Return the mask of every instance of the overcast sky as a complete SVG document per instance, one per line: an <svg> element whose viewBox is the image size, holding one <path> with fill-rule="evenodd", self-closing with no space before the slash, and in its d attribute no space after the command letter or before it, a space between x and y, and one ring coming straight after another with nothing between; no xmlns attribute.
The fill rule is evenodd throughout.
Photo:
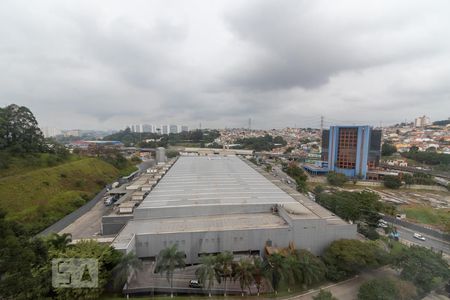
<svg viewBox="0 0 450 300"><path fill-rule="evenodd" d="M450 117L450 1L376 0L244 1L187 0L173 1L91 1L35 1L1 0L0 8L0 106L15 103L29 107L43 127L98 129L121 128L130 123L177 123L197 127L201 121L203 127L244 127L252 117L252 126L258 128L277 128L295 125L299 127L319 126L320 116L324 116L326 125L336 122L379 124L391 124L427 114L433 121Z"/></svg>

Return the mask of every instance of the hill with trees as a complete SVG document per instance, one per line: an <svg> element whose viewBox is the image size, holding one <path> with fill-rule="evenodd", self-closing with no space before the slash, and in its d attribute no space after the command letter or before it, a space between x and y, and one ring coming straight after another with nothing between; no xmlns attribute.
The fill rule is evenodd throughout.
<svg viewBox="0 0 450 300"><path fill-rule="evenodd" d="M119 155L113 155L88 158L70 154L66 148L53 140L44 138L32 113L28 108L13 104L0 109L0 207L6 214L5 219L14 220L23 225L26 232L35 233L45 228L84 204L103 188L108 183L120 176L122 171L129 172L131 163Z"/></svg>

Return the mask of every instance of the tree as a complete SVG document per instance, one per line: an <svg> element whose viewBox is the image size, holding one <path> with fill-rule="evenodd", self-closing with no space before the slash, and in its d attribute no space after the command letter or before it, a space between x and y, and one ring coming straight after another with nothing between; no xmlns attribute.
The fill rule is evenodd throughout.
<svg viewBox="0 0 450 300"><path fill-rule="evenodd" d="M227 288L227 280L232 277L233 265L233 255L230 251L226 251L217 255L216 260L216 269L218 273L220 278L223 279L224 283L224 296L226 296Z"/></svg>
<svg viewBox="0 0 450 300"><path fill-rule="evenodd" d="M380 278L378 279L373 279L366 282L361 285L358 294L358 300L396 300L400 297L396 286L394 281L389 278Z"/></svg>
<svg viewBox="0 0 450 300"><path fill-rule="evenodd" d="M382 156L390 156L395 153L397 152L397 148L395 146L388 142L384 142L382 146Z"/></svg>
<svg viewBox="0 0 450 300"><path fill-rule="evenodd" d="M325 190L323 186L322 185L318 185L314 187L314 190L313 190L316 195L320 194L321 193Z"/></svg>
<svg viewBox="0 0 450 300"><path fill-rule="evenodd" d="M254 258L253 256L253 263L252 276L254 280L257 290L257 295L258 297L260 293L260 289L264 278L264 268L263 263L260 257L259 256L255 256Z"/></svg>
<svg viewBox="0 0 450 300"><path fill-rule="evenodd" d="M267 256L265 261L264 262L264 269L267 276L270 280L273 288L275 292L277 295L279 284L284 276L285 278L286 276L287 270L287 266L285 260L283 256L277 253Z"/></svg>
<svg viewBox="0 0 450 300"><path fill-rule="evenodd" d="M327 180L330 185L337 186L343 186L347 181L348 180L346 176L343 174L338 173L334 172L328 172L327 176Z"/></svg>
<svg viewBox="0 0 450 300"><path fill-rule="evenodd" d="M196 271L196 275L199 280L203 286L204 288L206 285L209 292L209 297L211 297L211 289L217 276L215 267L216 265L216 257L212 255L208 255L206 256L202 256L200 259L200 266Z"/></svg>
<svg viewBox="0 0 450 300"><path fill-rule="evenodd" d="M335 297L334 297L330 291L320 289L319 294L315 296L313 296L313 300L339 300Z"/></svg>
<svg viewBox="0 0 450 300"><path fill-rule="evenodd" d="M391 189L398 189L403 184L398 176L389 175L386 175L383 180L384 186Z"/></svg>
<svg viewBox="0 0 450 300"><path fill-rule="evenodd" d="M114 278L114 287L117 289L122 287L127 281L130 275L131 275L137 270L142 269L142 262L134 253L130 252L122 256L118 264L112 270Z"/></svg>
<svg viewBox="0 0 450 300"><path fill-rule="evenodd" d="M155 270L156 273L160 273L161 275L165 273L167 280L170 285L171 293L171 298L173 298L173 277L175 269L180 268L185 268L185 253L178 250L177 243L171 246L160 251L158 255Z"/></svg>
<svg viewBox="0 0 450 300"><path fill-rule="evenodd" d="M242 258L235 266L234 275L233 277L234 281L239 281L240 285L241 291L242 296L244 296L244 289L248 287L249 293L250 295L251 293L250 287L253 281L253 273L254 266L251 260L247 258Z"/></svg>
<svg viewBox="0 0 450 300"><path fill-rule="evenodd" d="M18 224L5 219L6 213L0 210L0 298L5 299L42 299L46 298L51 289L51 271L48 265L48 252L46 243L37 238L31 239L26 234L22 227Z"/></svg>
<svg viewBox="0 0 450 300"><path fill-rule="evenodd" d="M442 255L420 246L412 246L402 250L399 255L394 258L393 265L401 270L401 278L412 282L417 287L419 294L424 295L450 278L450 273L449 264L442 257Z"/></svg>
<svg viewBox="0 0 450 300"><path fill-rule="evenodd" d="M58 233L53 233L51 234L45 238L45 241L50 249L53 249L59 251L63 251L68 247L72 240L72 236L70 233L56 234Z"/></svg>
<svg viewBox="0 0 450 300"><path fill-rule="evenodd" d="M358 240L348 239L343 239L332 242L330 245L324 252L323 256L323 260L327 268L327 277L332 280L338 281L353 275L357 274L364 269L376 267L384 263L387 254L386 251L374 242L366 242Z"/></svg>
<svg viewBox="0 0 450 300"><path fill-rule="evenodd" d="M54 298L65 299L94 299L99 297L102 293L106 285L112 278L112 270L119 262L122 256L122 254L110 246L108 245L102 244L92 240L83 240L72 246L67 248L61 252L55 253L53 257L58 258L82 258L97 259L99 268L98 273L98 288L56 288L55 292L57 296Z"/></svg>
<svg viewBox="0 0 450 300"><path fill-rule="evenodd" d="M322 261L318 258L308 251L303 249L295 252L295 255L297 259L297 263L296 267L298 268L300 275L299 281L306 287L323 280L325 276L326 272L326 267Z"/></svg>
<svg viewBox="0 0 450 300"><path fill-rule="evenodd" d="M12 104L0 110L0 150L5 149L9 150L12 153L20 154L25 153L33 153L45 151L44 137L32 112L27 107Z"/></svg>

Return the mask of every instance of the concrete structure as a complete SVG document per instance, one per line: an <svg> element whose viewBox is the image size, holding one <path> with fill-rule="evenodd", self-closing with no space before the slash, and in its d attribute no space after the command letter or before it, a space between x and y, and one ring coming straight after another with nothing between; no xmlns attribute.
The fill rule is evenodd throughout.
<svg viewBox="0 0 450 300"><path fill-rule="evenodd" d="M181 128L181 132L188 132L189 130L188 126L182 125Z"/></svg>
<svg viewBox="0 0 450 300"><path fill-rule="evenodd" d="M169 133L173 133L174 134L178 133L178 125L169 125Z"/></svg>
<svg viewBox="0 0 450 300"><path fill-rule="evenodd" d="M156 149L156 162L157 164L166 162L167 160L166 154L165 152L165 148L161 147L160 147Z"/></svg>
<svg viewBox="0 0 450 300"><path fill-rule="evenodd" d="M161 125L160 128L160 133L163 134L168 134L169 132L169 126L167 125Z"/></svg>
<svg viewBox="0 0 450 300"><path fill-rule="evenodd" d="M378 167L381 154L381 130L374 130L368 126L331 126L329 130L324 130L322 138L322 159L328 161L328 170L344 174L349 177L356 177L366 179L368 169Z"/></svg>
<svg viewBox="0 0 450 300"><path fill-rule="evenodd" d="M186 263L198 263L200 255L207 253L217 253L229 250L235 253L251 253L264 255L266 246L277 247L288 247L291 242L298 248L305 248L318 255L334 240L344 238L356 238L356 226L345 222L302 195L296 194L295 199L271 182L247 163L235 156L182 156L177 161L138 207L134 211L133 217L121 231L112 243L115 248L124 252L135 252L139 258L153 258L163 249L174 244L186 254Z"/></svg>
<svg viewBox="0 0 450 300"><path fill-rule="evenodd" d="M217 148L201 148L189 147L185 147L183 151L180 152L187 155L216 155L214 154L221 155L243 155L250 156L254 154L254 150L239 149Z"/></svg>
<svg viewBox="0 0 450 300"><path fill-rule="evenodd" d="M431 125L431 122L428 116L422 115L424 116L415 118L415 122L414 123L415 127L423 127Z"/></svg>

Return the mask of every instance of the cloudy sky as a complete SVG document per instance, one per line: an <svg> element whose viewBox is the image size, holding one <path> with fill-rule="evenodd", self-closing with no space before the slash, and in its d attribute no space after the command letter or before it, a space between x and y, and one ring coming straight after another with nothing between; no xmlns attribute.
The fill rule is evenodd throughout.
<svg viewBox="0 0 450 300"><path fill-rule="evenodd" d="M27 106L35 113L40 125L61 128L101 129L121 128L130 123L182 123L196 128L201 121L203 127L243 127L251 117L254 128L278 128L288 126L318 126L322 114L326 123L389 124L404 121L426 113L433 120L448 118L450 114L450 1L379 0L375 1L320 0L226 1L207 0L151 1L91 1L35 1L1 0L0 8L0 106L15 103Z"/></svg>

